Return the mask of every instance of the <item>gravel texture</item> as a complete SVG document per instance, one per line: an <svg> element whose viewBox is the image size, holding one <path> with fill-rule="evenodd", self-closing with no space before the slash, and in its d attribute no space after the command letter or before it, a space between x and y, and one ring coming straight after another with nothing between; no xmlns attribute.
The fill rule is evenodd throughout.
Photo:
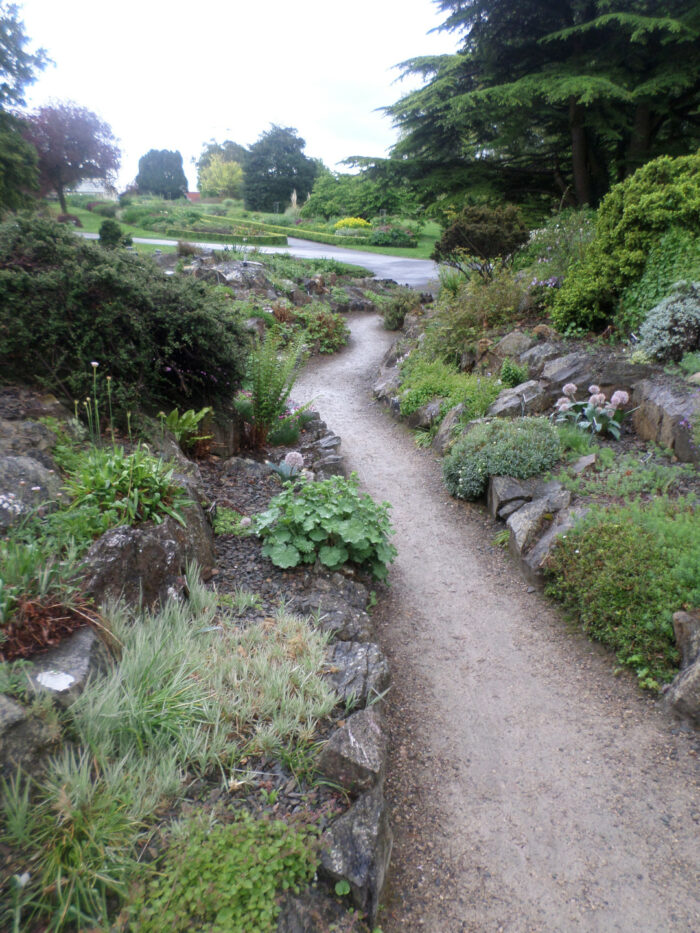
<svg viewBox="0 0 700 933"><path fill-rule="evenodd" d="M565 624L548 600L524 583L506 555L491 544L496 528L482 508L450 500L441 483L439 465L431 452L417 450L409 433L373 401L368 387L392 338L374 317L353 318L351 343L337 358L311 362L294 389L298 400L312 399L343 441L343 452L366 490L378 499L391 501L399 555L390 575L391 588L375 610L380 644L391 662L393 685L387 702L391 749L386 791L392 805L395 842L390 881L380 922L384 932L424 930L434 933L568 931L699 931L697 737L667 713L660 702L639 692L631 676L613 676L614 658Z"/></svg>

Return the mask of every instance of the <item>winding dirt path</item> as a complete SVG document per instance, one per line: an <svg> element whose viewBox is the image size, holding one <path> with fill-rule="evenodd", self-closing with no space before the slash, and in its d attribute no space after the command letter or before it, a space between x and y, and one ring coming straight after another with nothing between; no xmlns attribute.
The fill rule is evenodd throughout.
<svg viewBox="0 0 700 933"><path fill-rule="evenodd" d="M372 401L369 387L383 353L392 340L374 315L352 319L352 342L340 356L312 363L294 389L297 400L315 399L325 420L343 439L343 453L373 497L391 501L399 555L390 575L391 588L378 620L378 637L392 664L393 682L387 712L392 748L386 791L392 807L395 843L391 877L380 922L385 932L423 930L431 933L569 931L700 931L698 753L695 737L639 692L628 677L613 678L611 658L565 625L545 599L522 582L506 555L491 546L494 527L478 508L451 501L441 485L439 465L429 451L417 450L409 433Z"/></svg>

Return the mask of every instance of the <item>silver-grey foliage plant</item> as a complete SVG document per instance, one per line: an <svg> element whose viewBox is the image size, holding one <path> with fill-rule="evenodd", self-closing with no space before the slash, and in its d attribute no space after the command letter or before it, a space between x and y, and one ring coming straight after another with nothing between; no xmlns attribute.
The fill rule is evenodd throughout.
<svg viewBox="0 0 700 933"><path fill-rule="evenodd" d="M686 353L700 348L700 282L682 282L675 283L671 295L660 302L651 310L640 331L641 349L650 356L662 362L679 362Z"/></svg>

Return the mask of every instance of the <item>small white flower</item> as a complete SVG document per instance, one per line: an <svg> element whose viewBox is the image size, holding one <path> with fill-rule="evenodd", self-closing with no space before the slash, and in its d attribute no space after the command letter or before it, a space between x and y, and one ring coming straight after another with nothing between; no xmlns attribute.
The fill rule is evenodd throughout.
<svg viewBox="0 0 700 933"><path fill-rule="evenodd" d="M90 364L93 369L96 369L99 365L100 364L96 361L91 361L91 364Z"/></svg>
<svg viewBox="0 0 700 933"><path fill-rule="evenodd" d="M600 389L598 385L593 384L589 386L588 390L591 395L595 395L600 393Z"/></svg>
<svg viewBox="0 0 700 933"><path fill-rule="evenodd" d="M245 517L241 519L240 524L241 527L249 527L252 523L252 521L250 517Z"/></svg>
<svg viewBox="0 0 700 933"><path fill-rule="evenodd" d="M40 491L41 490L41 486L33 486L32 488L31 486L31 491L36 492Z"/></svg>

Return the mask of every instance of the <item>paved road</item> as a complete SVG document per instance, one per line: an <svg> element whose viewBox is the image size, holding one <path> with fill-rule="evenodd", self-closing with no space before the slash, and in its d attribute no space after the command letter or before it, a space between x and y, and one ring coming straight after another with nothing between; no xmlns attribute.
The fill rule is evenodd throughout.
<svg viewBox="0 0 700 933"><path fill-rule="evenodd" d="M321 258L334 259L363 267L371 271L379 278L391 279L401 284L424 290L428 290L437 284L437 266L433 261L392 256L354 250L315 243L290 237L288 247L262 247L259 251L267 253L286 253L295 257L308 259ZM158 245L176 245L176 241L169 239L156 239L134 238L134 242ZM224 249L227 244L205 243L194 242L195 246L205 248ZM82 233L86 238L93 239L99 238L97 234Z"/></svg>

